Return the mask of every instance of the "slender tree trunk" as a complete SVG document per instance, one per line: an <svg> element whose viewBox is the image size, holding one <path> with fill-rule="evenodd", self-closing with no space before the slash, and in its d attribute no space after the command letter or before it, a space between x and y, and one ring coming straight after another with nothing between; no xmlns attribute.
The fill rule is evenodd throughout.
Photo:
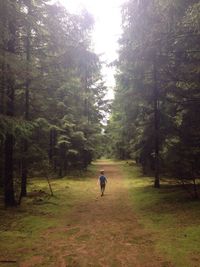
<svg viewBox="0 0 200 267"><path fill-rule="evenodd" d="M50 128L49 139L49 163L52 164L53 164L54 155L55 153L56 137L56 130L52 128L51 130Z"/></svg>
<svg viewBox="0 0 200 267"><path fill-rule="evenodd" d="M21 193L20 197L24 197L27 196L27 173L28 175L27 170L27 158L26 160L28 149L28 143L25 139L23 142L23 152L22 167L21 172L22 170L21 177Z"/></svg>
<svg viewBox="0 0 200 267"><path fill-rule="evenodd" d="M5 161L4 159L5 164L4 169L4 189L5 205L8 206L13 206L16 204L14 194L13 170L13 156L14 138L12 134L8 133L7 132L6 137L4 149ZM10 70L9 74L10 76L7 83L7 95L6 93L7 99L7 115L13 117L14 115L14 90L15 83L12 72Z"/></svg>
<svg viewBox="0 0 200 267"><path fill-rule="evenodd" d="M7 133L6 138L4 151L5 155L5 162L4 185L4 197L5 205L8 206L15 206L16 204L14 194L13 174L13 146L14 140L13 135Z"/></svg>
<svg viewBox="0 0 200 267"><path fill-rule="evenodd" d="M25 87L25 120L29 121L29 107L30 81L30 72L29 68L30 62L30 54L31 56L30 49L30 28L28 24L27 28L26 47L26 54L27 72L26 76L27 75ZM29 144L27 139L23 140L23 149L22 168L21 187L21 197L23 197L27 196L27 185L28 167L28 163L27 161Z"/></svg>
<svg viewBox="0 0 200 267"><path fill-rule="evenodd" d="M84 114L87 120L88 124L90 123L89 105L89 95L88 80L88 67L86 62L84 77L83 78L84 94L85 95L84 98L85 96L84 103L85 101L84 106Z"/></svg>
<svg viewBox="0 0 200 267"><path fill-rule="evenodd" d="M3 61L2 65L1 66L1 71L2 75L1 76L1 89L0 87L1 93L0 108L0 114L5 114L5 53L2 53Z"/></svg>
<svg viewBox="0 0 200 267"><path fill-rule="evenodd" d="M50 129L49 138L49 163L51 164L52 163L53 155L53 129Z"/></svg>
<svg viewBox="0 0 200 267"><path fill-rule="evenodd" d="M5 1L0 1L0 13L1 17L0 20L2 24L1 36L0 37L2 44L2 51L1 56L2 54L2 60L0 72L0 114L4 115L5 113L5 98L6 78L6 68L5 49L5 41L6 21L6 8ZM0 187L3 187L4 166L4 150L3 141L0 145L1 160L0 161Z"/></svg>
<svg viewBox="0 0 200 267"><path fill-rule="evenodd" d="M51 130L50 128L49 139L49 164L53 167L55 172L56 172L57 168L56 153L55 146L56 148L57 138L57 134L56 129L52 128Z"/></svg>
<svg viewBox="0 0 200 267"><path fill-rule="evenodd" d="M5 205L8 206L13 206L16 204L15 199L14 193L13 170L13 153L14 141L14 137L11 133L7 133L6 136L5 144L4 149L5 160L4 173L4 197ZM7 80L6 97L7 102L6 109L6 115L12 117L14 116L14 109L15 87L15 75L12 70L11 64L7 64L6 68L7 72L6 79ZM11 17L8 17L8 22L7 26L10 37L7 43L7 51L11 54L9 55L14 55L15 53L16 37L16 21L15 16ZM15 3L15 0L13 0L13 3Z"/></svg>
<svg viewBox="0 0 200 267"><path fill-rule="evenodd" d="M28 167L27 159L28 155L28 142L25 138L23 141L23 152L22 165L22 169L21 186L21 197L25 197L27 194L27 185ZM25 93L25 119L28 120L29 118L29 82L27 78Z"/></svg>
<svg viewBox="0 0 200 267"><path fill-rule="evenodd" d="M55 148L57 144L57 132L55 128L54 132L53 141L54 146L53 153L53 162L54 170L56 173L58 166L57 167L58 164L57 155L56 148Z"/></svg>
<svg viewBox="0 0 200 267"><path fill-rule="evenodd" d="M155 188L159 188L160 186L159 167L159 112L158 101L158 97L157 78L157 69L156 63L157 65L156 56L155 54L154 61L154 67L153 65L154 71L153 69L154 75L154 141L155 159L155 177L154 186Z"/></svg>

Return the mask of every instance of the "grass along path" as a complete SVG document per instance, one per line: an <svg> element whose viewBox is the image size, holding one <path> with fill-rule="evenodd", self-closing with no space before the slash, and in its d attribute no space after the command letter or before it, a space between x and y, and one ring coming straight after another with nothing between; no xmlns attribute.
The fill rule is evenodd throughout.
<svg viewBox="0 0 200 267"><path fill-rule="evenodd" d="M122 267L142 267L173 266L155 253L155 239L151 232L146 230L138 221L137 216L134 212L132 206L119 164L107 161L99 161L96 166L98 170L103 168L109 180L104 198L100 196L97 180L98 172L92 174L93 178L74 180L63 179L63 180L54 180L53 185L56 197L52 198L34 206L33 201L28 203L19 210L13 213L12 218L8 218L8 211L4 211L4 216L10 224L1 229L1 235L3 238L0 245L0 254L1 266L38 267L42 266L55 267L101 267ZM3 263L3 260L13 260L17 263ZM40 184L42 190L45 184ZM40 203L40 199L36 200Z"/></svg>
<svg viewBox="0 0 200 267"><path fill-rule="evenodd" d="M157 252L165 255L177 267L200 267L200 205L199 201L192 201L180 185L178 185L173 181L162 179L160 189L153 188L154 179L151 177L145 177L141 174L141 170L136 166L129 166L128 164L124 164L123 169L127 188L130 193L130 199L134 208L134 210L137 214L139 222L144 225L146 230L151 232L155 238L155 247Z"/></svg>

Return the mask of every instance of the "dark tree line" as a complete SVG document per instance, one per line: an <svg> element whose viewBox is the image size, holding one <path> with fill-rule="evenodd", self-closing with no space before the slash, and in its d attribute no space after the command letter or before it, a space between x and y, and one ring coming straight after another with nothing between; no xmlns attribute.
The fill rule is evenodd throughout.
<svg viewBox="0 0 200 267"><path fill-rule="evenodd" d="M103 99L106 90L100 73L101 63L97 55L92 51L90 34L94 23L93 17L85 11L78 15L71 14L61 6L44 0L1 0L0 5L0 149L1 153L0 164L0 182L4 193L5 205L12 206L17 203L16 192L20 186L20 198L27 195L27 178L36 171L40 172L50 169L62 177L71 169L85 169L98 154L101 138L101 120L106 108L106 103Z"/></svg>
<svg viewBox="0 0 200 267"><path fill-rule="evenodd" d="M199 67L200 59L200 3L196 0L173 1L155 0L130 0L124 6L122 11L123 21L123 33L119 41L120 45L119 59L117 63L117 83L115 99L113 105L111 118L106 132L111 144L108 153L120 159L132 158L142 165L144 174L154 171L155 177L155 188L160 186L159 173L172 176L181 180L188 179L194 182L200 175L200 71Z"/></svg>

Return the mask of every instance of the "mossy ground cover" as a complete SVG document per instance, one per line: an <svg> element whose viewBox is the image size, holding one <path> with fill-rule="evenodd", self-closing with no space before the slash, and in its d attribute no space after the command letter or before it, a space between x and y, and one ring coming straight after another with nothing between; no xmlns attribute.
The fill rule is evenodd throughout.
<svg viewBox="0 0 200 267"><path fill-rule="evenodd" d="M123 167L124 173L126 177L126 184L129 189L132 205L138 216L141 224L148 230L153 232L155 237L156 250L163 255L166 255L170 261L174 263L175 266L180 267L189 267L200 266L200 202L191 200L183 189L174 183L170 183L164 179L161 182L161 188L157 189L153 188L153 177L144 177L141 173L140 169L136 166L130 166L126 163Z"/></svg>
<svg viewBox="0 0 200 267"><path fill-rule="evenodd" d="M29 179L28 197L24 198L20 207L13 209L0 209L0 261L14 261L7 263L0 262L0 266L40 267L45 266L51 267L60 266L104 266L140 266L167 267L171 266L184 267L195 267L200 266L200 217L199 202L190 201L187 195L181 188L162 180L162 187L158 190L153 188L153 179L149 177L143 177L138 167L127 164L123 162L99 161L90 171L79 176L69 176L62 179L51 179L54 196L50 198L48 184L45 179ZM109 180L105 197L101 198L96 181L97 172L102 168L106 170ZM106 253L100 253L102 244ZM101 264L95 265L98 259Z"/></svg>
<svg viewBox="0 0 200 267"><path fill-rule="evenodd" d="M71 175L61 179L51 179L51 183L54 195L50 197L48 183L44 178L30 179L28 186L28 197L23 199L21 204L18 208L6 209L2 206L0 210L0 266L7 266L6 263L10 266L19 266L8 261L12 261L16 262L27 259L37 255L39 250L44 252L42 253L47 256L48 250L42 237L42 233L49 229L53 229L63 225L62 219L67 218L67 215L73 207L83 200L87 200L87 196L93 194L90 182L91 178L95 176L95 171L96 167L91 166L90 170L78 176ZM59 232L55 233L55 238L58 238ZM59 237L61 240L62 236Z"/></svg>
<svg viewBox="0 0 200 267"><path fill-rule="evenodd" d="M106 161L100 161L95 164L95 172L90 173L81 178L67 177L63 179L56 179L52 180L52 186L55 197L50 197L45 193L49 192L46 180L36 179L31 180L29 186L29 197L23 200L21 207L11 210L2 210L1 228L0 257L1 261L3 260L16 261L16 263L1 263L0 266L37 267L58 267L62 266L75 267L96 267L111 266L116 267L125 266L164 267L165 258L158 256L155 252L153 241L150 234L143 229L138 223L137 217L132 209L128 195L128 191L124 184L123 174L120 169L118 162ZM101 197L99 187L96 180L100 169L104 169L109 181L107 186L105 196Z"/></svg>

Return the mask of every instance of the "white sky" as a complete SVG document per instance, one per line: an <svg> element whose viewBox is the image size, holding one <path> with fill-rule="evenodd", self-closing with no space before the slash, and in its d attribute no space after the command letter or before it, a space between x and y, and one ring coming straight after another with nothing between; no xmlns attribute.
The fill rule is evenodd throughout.
<svg viewBox="0 0 200 267"><path fill-rule="evenodd" d="M101 60L105 61L108 64L113 61L117 58L117 53L118 45L117 41L120 35L121 31L120 27L121 23L121 19L120 8L121 4L126 0L59 0L59 2L65 6L68 10L74 13L78 13L81 9L85 8L94 16L95 22L95 26L93 34L94 49L97 54L102 54ZM115 86L114 75L114 68L103 67L103 71L104 78L108 87L110 87L107 98L113 98L113 92L111 88Z"/></svg>

